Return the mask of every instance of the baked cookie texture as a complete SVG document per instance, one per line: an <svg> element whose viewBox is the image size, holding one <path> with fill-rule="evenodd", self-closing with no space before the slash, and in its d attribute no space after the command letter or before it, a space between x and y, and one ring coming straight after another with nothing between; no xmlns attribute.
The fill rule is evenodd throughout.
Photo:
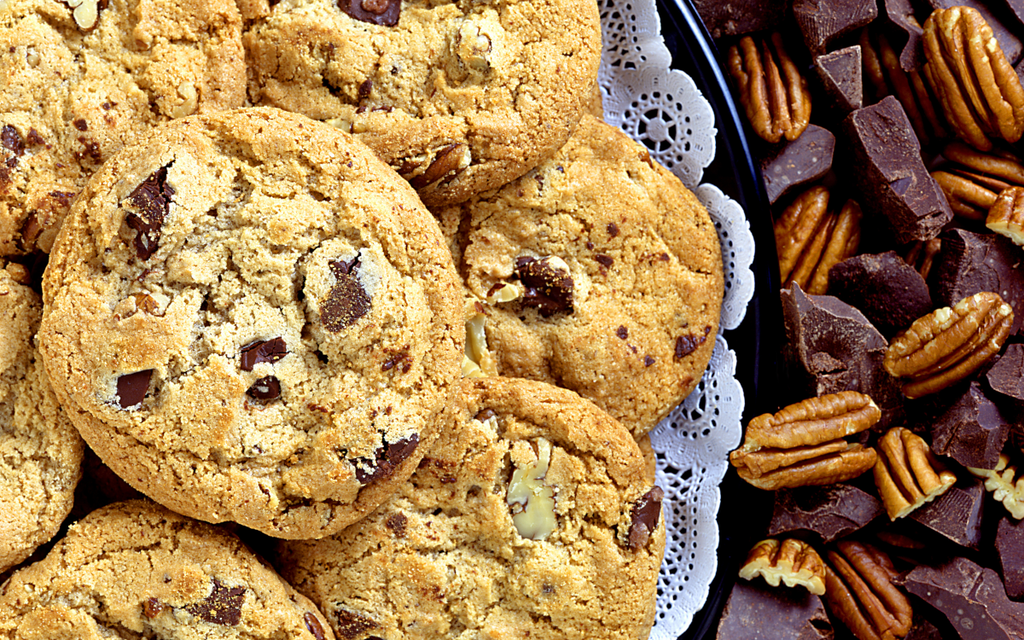
<svg viewBox="0 0 1024 640"><path fill-rule="evenodd" d="M39 546L52 538L71 509L75 488L80 476L84 446L77 432L60 407L48 381L44 367L33 343L42 312L42 303L37 293L23 283L28 273L19 264L8 264L0 270L0 573L26 559Z"/></svg>
<svg viewBox="0 0 1024 640"><path fill-rule="evenodd" d="M436 432L436 416L452 391L463 349L462 302L451 258L437 224L408 184L350 136L330 126L275 109L257 108L180 119L153 131L103 165L74 205L55 243L43 282L45 310L39 342L56 390L76 427L105 463L132 486L175 511L210 522L231 520L276 537L311 538L335 532L375 508L411 474Z"/></svg>
<svg viewBox="0 0 1024 640"><path fill-rule="evenodd" d="M645 638L654 620L657 573L664 552L665 528L661 513L662 490L648 482L645 458L627 430L605 413L572 392L534 381L496 377L462 381L463 396L445 415L450 422L408 483L376 512L337 535L316 541L284 541L276 563L292 584L318 604L339 637L352 639L381 638Z"/></svg>
<svg viewBox="0 0 1024 640"><path fill-rule="evenodd" d="M239 12L232 0L78 0L0 0L0 256L50 249L62 219L91 174L115 152L157 124L182 116L244 106L245 100L245 65Z"/></svg>
<svg viewBox="0 0 1024 640"><path fill-rule="evenodd" d="M503 187L453 207L433 208L446 234L474 308L470 320L482 325L487 348L500 375L536 379L574 390L616 417L638 437L649 431L696 387L712 355L724 289L721 249L715 227L703 205L672 174L651 159L646 149L617 129L586 115L570 140L557 154L523 177Z"/></svg>
<svg viewBox="0 0 1024 640"><path fill-rule="evenodd" d="M233 535L217 527L190 520L150 502L138 500L114 504L97 510L71 526L67 535L43 559L16 572L0 591L0 638L7 640L37 638L160 638L170 640L208 638L333 640L334 636L325 619L311 602L295 591Z"/></svg>
<svg viewBox="0 0 1024 640"><path fill-rule="evenodd" d="M355 134L415 186L426 205L453 204L518 177L555 152L570 135L590 101L597 74L601 50L600 19L594 0L496 0L492 2L413 0L281 0L247 28L243 39L250 59L250 97L253 103L278 107L329 122ZM247 17L261 13L246 2Z"/></svg>

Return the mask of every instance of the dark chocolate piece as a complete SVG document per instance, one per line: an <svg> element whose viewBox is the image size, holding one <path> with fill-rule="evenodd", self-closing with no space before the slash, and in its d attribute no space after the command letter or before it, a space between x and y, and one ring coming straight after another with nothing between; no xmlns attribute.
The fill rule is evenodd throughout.
<svg viewBox="0 0 1024 640"><path fill-rule="evenodd" d="M771 587L762 581L737 580L722 613L716 636L718 640L830 640L834 637L834 630L821 599L802 588Z"/></svg>
<svg viewBox="0 0 1024 640"><path fill-rule="evenodd" d="M326 636L322 625L316 615L311 612L306 612L303 617L304 622L307 628L316 640L325 640Z"/></svg>
<svg viewBox="0 0 1024 640"><path fill-rule="evenodd" d="M320 306L320 315L321 323L327 331L336 333L353 324L371 309L371 300L358 280L357 271L360 266L359 255L349 261L339 260L331 261L329 265L336 279L336 283Z"/></svg>
<svg viewBox="0 0 1024 640"><path fill-rule="evenodd" d="M8 150L16 157L23 155L25 150L25 146L23 138L17 128L9 124L0 129L0 144L4 148Z"/></svg>
<svg viewBox="0 0 1024 640"><path fill-rule="evenodd" d="M831 132L811 123L799 138L791 142L776 145L761 161L761 169L769 202L773 204L781 197L795 188L820 178L831 168L835 139Z"/></svg>
<svg viewBox="0 0 1024 640"><path fill-rule="evenodd" d="M918 69L924 62L924 56L922 43L923 29L915 14L913 6L910 0L884 0L883 7L888 21L904 34L906 38L906 43L899 56L900 66L904 72L908 72L914 69Z"/></svg>
<svg viewBox="0 0 1024 640"><path fill-rule="evenodd" d="M553 266L551 257L537 258L522 256L516 259L513 273L525 287L522 303L525 307L536 307L541 315L546 318L558 313L573 313L573 300L574 282L570 274L561 268Z"/></svg>
<svg viewBox="0 0 1024 640"><path fill-rule="evenodd" d="M982 16L992 30L993 34L1005 56L1011 65L1020 60L1022 52L1022 40L1015 34L1020 32L1020 25L1012 24L1009 28L991 11L990 7L993 3L989 0L985 1L973 0L927 0L933 9L946 9L956 6L966 6L976 9Z"/></svg>
<svg viewBox="0 0 1024 640"><path fill-rule="evenodd" d="M400 439L394 443L385 442L383 447L378 447L374 453L375 459L359 458L354 460L356 480L364 485L368 484L377 480L391 476L399 465L413 454L419 443L419 435L415 433L408 437Z"/></svg>
<svg viewBox="0 0 1024 640"><path fill-rule="evenodd" d="M678 336L675 343L673 357L676 360L680 360L694 351L705 342L711 330L711 326L705 326L702 334L690 334L682 336Z"/></svg>
<svg viewBox="0 0 1024 640"><path fill-rule="evenodd" d="M185 610L204 621L225 626L237 626L241 620L241 609L244 602L246 587L226 587L215 578L212 582L212 589L210 594L200 602L185 606Z"/></svg>
<svg viewBox="0 0 1024 640"><path fill-rule="evenodd" d="M940 234L941 247L934 259L928 282L935 306L951 306L969 296L982 291L996 292L1015 309L1011 334L1019 334L1024 323L1024 271L1020 268L1024 258L1020 249L1008 237L991 233L980 234L960 229L952 229Z"/></svg>
<svg viewBox="0 0 1024 640"><path fill-rule="evenodd" d="M252 371L256 364L263 363L273 363L278 361L284 357L288 353L285 342L282 337L277 337L266 341L256 341L244 346L241 350L241 361L240 366L243 371Z"/></svg>
<svg viewBox="0 0 1024 640"><path fill-rule="evenodd" d="M396 512L396 513L388 517L385 522L386 527L392 531L396 537L402 538L405 537L408 520L407 516L401 512Z"/></svg>
<svg viewBox="0 0 1024 640"><path fill-rule="evenodd" d="M814 61L815 69L827 95L835 109L844 116L853 111L863 107L863 95L862 52L858 44L815 57Z"/></svg>
<svg viewBox="0 0 1024 640"><path fill-rule="evenodd" d="M886 337L891 337L934 309L928 287L923 277L894 251L880 254L861 254L848 259L832 267L829 273L827 294L837 297L860 310Z"/></svg>
<svg viewBox="0 0 1024 640"><path fill-rule="evenodd" d="M923 163L918 140L902 106L894 96L888 96L878 103L853 112L843 121L843 131L852 146L853 160L858 170L854 172L855 184L861 195L857 200L869 218L884 219L900 244L935 237L953 215L945 196Z"/></svg>
<svg viewBox="0 0 1024 640"><path fill-rule="evenodd" d="M143 401L148 390L153 370L150 369L119 376L117 383L117 397L116 401L119 407L123 409L128 409L139 406Z"/></svg>
<svg viewBox="0 0 1024 640"><path fill-rule="evenodd" d="M664 492L660 487L654 486L633 505L631 512L631 523L628 535L628 546L632 551L636 551L646 546L652 533L656 530L660 517Z"/></svg>
<svg viewBox="0 0 1024 640"><path fill-rule="evenodd" d="M795 531L808 531L818 534L826 544L849 535L867 525L884 512L881 502L873 495L849 484L840 483L826 486L785 489L775 492L773 513L768 533L772 537Z"/></svg>
<svg viewBox="0 0 1024 640"><path fill-rule="evenodd" d="M934 453L951 457L964 466L990 469L995 467L1000 453L1009 434L1010 426L996 405L986 397L979 382L971 382L967 392L962 396L943 414L937 417L931 432L931 448Z"/></svg>
<svg viewBox="0 0 1024 640"><path fill-rule="evenodd" d="M339 606L336 611L337 623L335 630L340 638L346 640L352 640L371 630L379 628L379 624L367 614Z"/></svg>
<svg viewBox="0 0 1024 640"><path fill-rule="evenodd" d="M982 538L982 518L986 497L984 483L974 478L965 478L959 482L933 501L912 512L908 517L962 546L979 550Z"/></svg>
<svg viewBox="0 0 1024 640"><path fill-rule="evenodd" d="M270 400L279 397L281 393L281 388L280 381L274 376L266 376L255 381L246 392L250 396L259 400Z"/></svg>
<svg viewBox="0 0 1024 640"><path fill-rule="evenodd" d="M875 2L865 2L861 0L794 0L792 7L794 17L804 37L805 42L812 55L817 56L826 53L829 44L841 36L872 22L878 16L878 9Z"/></svg>
<svg viewBox="0 0 1024 640"><path fill-rule="evenodd" d="M383 26L395 26L399 20L401 8L401 0L339 0L338 5L341 10L354 19L372 24Z"/></svg>
<svg viewBox="0 0 1024 640"><path fill-rule="evenodd" d="M1013 599L1024 599L1024 521L1005 516L998 524L995 545L1000 564L1000 570L1005 588L1008 596Z"/></svg>
<svg viewBox="0 0 1024 640"><path fill-rule="evenodd" d="M716 39L723 37L749 34L756 32L774 30L780 25L788 8L789 0L694 0L693 4L712 37Z"/></svg>
<svg viewBox="0 0 1024 640"><path fill-rule="evenodd" d="M907 591L919 597L942 613L964 640L1017 640L1024 636L1024 603L1016 603L1009 600L997 573L991 569L982 567L964 558L957 558L938 567L918 566L903 577L902 581Z"/></svg>
<svg viewBox="0 0 1024 640"><path fill-rule="evenodd" d="M169 164L159 169L129 194L128 201L137 210L126 213L125 220L126 225L137 232L134 242L137 255L142 260L148 259L158 248L162 225L168 213L174 190L166 181Z"/></svg>
<svg viewBox="0 0 1024 640"><path fill-rule="evenodd" d="M931 622L923 617L915 610L911 630L902 640L944 640L942 631Z"/></svg>
<svg viewBox="0 0 1024 640"><path fill-rule="evenodd" d="M1024 344L1012 344L1007 346L986 374L986 378L989 387L994 392L993 399L1000 403L1003 414L1011 420L1011 432L1024 437Z"/></svg>

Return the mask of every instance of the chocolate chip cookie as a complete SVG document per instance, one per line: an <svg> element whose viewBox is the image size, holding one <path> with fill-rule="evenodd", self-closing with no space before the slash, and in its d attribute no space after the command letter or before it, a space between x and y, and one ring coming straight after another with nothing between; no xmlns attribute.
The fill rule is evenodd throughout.
<svg viewBox="0 0 1024 640"><path fill-rule="evenodd" d="M556 155L513 183L454 207L434 209L447 233L471 298L476 301L489 351L500 375L530 378L572 389L601 406L639 437L650 430L697 385L709 361L717 331L723 292L723 264L716 229L704 207L673 175L651 159L646 149L618 130L586 115L571 139Z"/></svg>
<svg viewBox="0 0 1024 640"><path fill-rule="evenodd" d="M447 415L450 422L407 485L369 517L329 539L283 542L277 564L294 586L319 605L339 637L352 639L379 638L612 638L646 638L654 618L657 573L664 550L665 530L661 514L662 490L647 481L645 458L627 430L592 404L569 391L534 381L494 377L463 381L463 396Z"/></svg>
<svg viewBox="0 0 1024 640"><path fill-rule="evenodd" d="M13 574L0 595L0 638L76 638L133 637L177 639L208 638L334 640L330 627L314 605L298 593L231 534L219 528L182 517L148 501L121 502L95 511L75 524L45 558Z"/></svg>
<svg viewBox="0 0 1024 640"><path fill-rule="evenodd" d="M7 264L0 272L0 573L26 559L36 548L54 535L71 509L75 487L79 479L84 446L80 437L59 406L33 342L42 312L42 305L38 295L25 283L28 273L20 264Z"/></svg>
<svg viewBox="0 0 1024 640"><path fill-rule="evenodd" d="M253 103L274 106L326 120L355 134L413 184L427 205L454 204L482 190L495 188L525 173L564 144L589 103L596 80L601 48L599 13L593 0L496 0L492 2L405 0L282 0L248 28L243 38L250 58L250 97Z"/></svg>
<svg viewBox="0 0 1024 640"><path fill-rule="evenodd" d="M463 347L460 295L451 257L436 222L407 183L350 136L330 126L275 109L257 108L180 119L153 131L106 163L76 202L55 243L43 284L45 311L39 341L55 387L79 431L107 465L136 489L178 512L212 522L231 520L278 537L311 538L337 531L374 508L411 474L435 431L435 418L453 388Z"/></svg>
<svg viewBox="0 0 1024 640"><path fill-rule="evenodd" d="M0 255L50 250L54 236L71 203L90 176L113 153L156 124L185 115L239 107L245 103L245 69L239 12L232 0L5 0L0 11Z"/></svg>

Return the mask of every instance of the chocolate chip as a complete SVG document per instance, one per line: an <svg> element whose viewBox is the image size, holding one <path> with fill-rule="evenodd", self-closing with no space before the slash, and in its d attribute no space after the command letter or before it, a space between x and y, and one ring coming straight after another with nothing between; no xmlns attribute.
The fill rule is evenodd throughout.
<svg viewBox="0 0 1024 640"><path fill-rule="evenodd" d="M25 149L22 137L16 127L9 125L5 125L0 131L0 143L5 148L12 152L16 157L23 155Z"/></svg>
<svg viewBox="0 0 1024 640"><path fill-rule="evenodd" d="M279 397L281 392L281 386L279 380L274 376L266 376L255 381L246 392L250 396L259 400L270 400Z"/></svg>
<svg viewBox="0 0 1024 640"><path fill-rule="evenodd" d="M421 189L440 180L452 177L465 168L461 166L464 155L468 149L467 145L459 143L446 146L439 151L430 165L424 172L409 179L410 185L416 189Z"/></svg>
<svg viewBox="0 0 1024 640"><path fill-rule="evenodd" d="M280 336L266 341L255 341L241 348L241 369L245 371L252 371L256 364L265 363L273 363L278 361L284 357L288 353L285 342Z"/></svg>
<svg viewBox="0 0 1024 640"><path fill-rule="evenodd" d="M645 355L644 359L644 363L645 367L647 367L651 366L655 363L656 359L653 357L649 355Z"/></svg>
<svg viewBox="0 0 1024 640"><path fill-rule="evenodd" d="M245 597L246 587L226 587L215 578L212 582L211 594L199 602L184 607L185 610L204 621L225 626L237 626L241 620L241 608Z"/></svg>
<svg viewBox="0 0 1024 640"><path fill-rule="evenodd" d="M158 616L162 612L165 607L157 598L149 597L143 604L143 613L145 617L152 619Z"/></svg>
<svg viewBox="0 0 1024 640"><path fill-rule="evenodd" d="M382 26L395 26L399 21L401 5L401 0L339 0L338 5L346 14L357 20Z"/></svg>
<svg viewBox="0 0 1024 640"><path fill-rule="evenodd" d="M660 487L654 486L635 503L631 511L631 523L628 535L628 545L631 551L636 551L646 546L652 533L656 530L660 518L662 501L664 493Z"/></svg>
<svg viewBox="0 0 1024 640"><path fill-rule="evenodd" d="M401 538L405 537L408 519L404 513L398 512L386 519L385 524L397 537Z"/></svg>
<svg viewBox="0 0 1024 640"><path fill-rule="evenodd" d="M33 147L45 145L45 140L39 133L36 129L30 127L29 132L27 137L27 141L28 145Z"/></svg>
<svg viewBox="0 0 1024 640"><path fill-rule="evenodd" d="M611 257L603 254L597 254L595 257L596 261L602 265L602 266L607 268L612 266L615 260Z"/></svg>
<svg viewBox="0 0 1024 640"><path fill-rule="evenodd" d="M73 121L73 125L74 125L76 129L83 132L88 130L88 126L86 121L82 118L78 118Z"/></svg>
<svg viewBox="0 0 1024 640"><path fill-rule="evenodd" d="M517 258L513 272L526 288L521 303L527 307L537 308L542 317L546 318L558 313L571 313L573 309L573 297L574 281L566 269L554 267L553 263L556 258L546 257L538 259L524 256Z"/></svg>
<svg viewBox="0 0 1024 640"><path fill-rule="evenodd" d="M372 79L368 78L363 82L361 83L358 89L358 98L361 100L370 96L372 89L373 83Z"/></svg>
<svg viewBox="0 0 1024 640"><path fill-rule="evenodd" d="M616 329L616 336L621 339L624 340L628 339L628 330L625 326L621 325Z"/></svg>
<svg viewBox="0 0 1024 640"><path fill-rule="evenodd" d="M613 222L607 224L607 231L610 237L614 238L617 237L620 231L617 225Z"/></svg>
<svg viewBox="0 0 1024 640"><path fill-rule="evenodd" d="M120 408L125 409L129 409L140 405L145 397L148 390L153 370L150 369L122 375L117 379L117 403Z"/></svg>
<svg viewBox="0 0 1024 640"><path fill-rule="evenodd" d="M371 300L359 282L357 276L357 270L361 267L358 255L350 261L339 260L331 261L329 265L336 279L336 283L332 288L320 308L320 314L321 322L325 329L331 332L336 333L349 326L367 313L371 307Z"/></svg>
<svg viewBox="0 0 1024 640"><path fill-rule="evenodd" d="M397 368L401 373L406 373L411 369L412 363L412 357L409 353L409 346L407 345L398 352L394 354L380 366L382 371L387 371Z"/></svg>
<svg viewBox="0 0 1024 640"><path fill-rule="evenodd" d="M385 442L383 447L378 447L374 453L375 459L360 458L355 460L355 473L357 481L364 485L391 476L399 465L413 454L419 443L419 435L415 434L392 443Z"/></svg>
<svg viewBox="0 0 1024 640"><path fill-rule="evenodd" d="M303 618L303 619L307 628L316 640L325 640L325 635L323 627L316 615L311 612L305 612Z"/></svg>
<svg viewBox="0 0 1024 640"><path fill-rule="evenodd" d="M710 326L706 326L703 335L693 335L693 334L677 337L674 349L674 359L679 360L692 353L701 345L705 342L711 328Z"/></svg>
<svg viewBox="0 0 1024 640"><path fill-rule="evenodd" d="M134 244L139 258L145 260L152 256L157 250L163 222L167 215L174 190L166 181L169 165L165 165L150 176L129 195L129 202L138 210L129 212L125 218L126 224L137 232Z"/></svg>
<svg viewBox="0 0 1024 640"><path fill-rule="evenodd" d="M337 624L335 630L340 638L347 640L353 640L368 631L379 628L380 625L366 614L354 611L346 608L338 607L336 614Z"/></svg>

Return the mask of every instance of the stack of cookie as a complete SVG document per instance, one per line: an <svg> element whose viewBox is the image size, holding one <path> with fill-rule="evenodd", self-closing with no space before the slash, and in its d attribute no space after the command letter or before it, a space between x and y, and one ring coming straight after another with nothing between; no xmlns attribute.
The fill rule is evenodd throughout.
<svg viewBox="0 0 1024 640"><path fill-rule="evenodd" d="M65 636L383 638L460 636L645 637L654 621L655 586L666 537L647 432L694 388L710 358L722 296L722 263L714 225L692 194L630 139L591 115L601 43L597 7L587 0L472 3L283 1L275 4L0 0L0 38L8 82L0 88L0 242L8 265L0 275L7 360L3 370L2 483L14 517L0 520L0 571L15 567L58 531L79 477L85 441L122 489L109 491L94 472L84 475L70 526L41 561L17 570L0 591L0 638ZM223 527L222 523L268 556L284 580ZM149 499L107 504L109 495L135 491Z"/></svg>

